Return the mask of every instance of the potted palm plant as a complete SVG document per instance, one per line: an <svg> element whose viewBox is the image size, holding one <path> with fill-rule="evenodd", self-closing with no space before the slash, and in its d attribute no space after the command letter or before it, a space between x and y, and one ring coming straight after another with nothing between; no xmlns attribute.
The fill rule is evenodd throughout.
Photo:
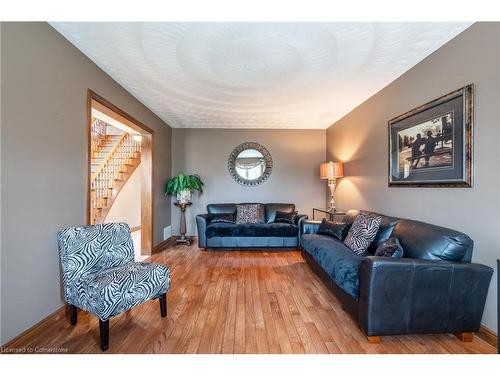
<svg viewBox="0 0 500 375"><path fill-rule="evenodd" d="M167 183L165 187L165 195L176 195L178 203L190 203L192 198L192 191L198 191L202 193L204 183L200 180L202 179L197 175L186 175L182 170L174 177L170 179Z"/></svg>

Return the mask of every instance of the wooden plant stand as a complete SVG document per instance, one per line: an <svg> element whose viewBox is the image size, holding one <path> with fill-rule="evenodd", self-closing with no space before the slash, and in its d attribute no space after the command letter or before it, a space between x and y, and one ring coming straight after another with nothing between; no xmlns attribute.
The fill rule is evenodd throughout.
<svg viewBox="0 0 500 375"><path fill-rule="evenodd" d="M187 236L186 235L186 223L185 212L187 207L193 204L191 203L193 202L179 203L181 202L176 202L173 204L179 207L181 211L180 222L180 238L176 239L176 243L179 244L185 244L189 246L193 243L192 239Z"/></svg>

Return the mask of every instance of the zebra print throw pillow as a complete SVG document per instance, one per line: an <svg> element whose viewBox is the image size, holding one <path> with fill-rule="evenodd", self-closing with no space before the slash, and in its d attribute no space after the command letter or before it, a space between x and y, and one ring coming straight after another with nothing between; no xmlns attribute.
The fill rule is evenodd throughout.
<svg viewBox="0 0 500 375"><path fill-rule="evenodd" d="M238 204L236 207L236 224L257 224L264 223L265 221L264 206L261 204Z"/></svg>
<svg viewBox="0 0 500 375"><path fill-rule="evenodd" d="M362 255L368 248L376 236L382 220L382 217L373 215L369 215L361 212L355 219L344 241L345 245L347 246L357 254Z"/></svg>

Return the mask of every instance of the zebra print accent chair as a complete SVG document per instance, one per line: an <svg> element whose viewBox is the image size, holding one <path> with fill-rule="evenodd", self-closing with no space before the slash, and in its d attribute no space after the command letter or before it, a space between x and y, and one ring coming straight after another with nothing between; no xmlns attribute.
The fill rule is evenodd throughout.
<svg viewBox="0 0 500 375"><path fill-rule="evenodd" d="M71 325L77 324L77 308L82 309L98 317L100 322L101 350L106 350L109 345L109 319L125 311L146 301L159 298L162 318L166 316L166 293L170 286L170 270L166 265L143 262L134 262L133 244L129 226L124 223L108 223L89 226L64 228L58 232L58 243L63 276L64 300L71 306Z"/></svg>

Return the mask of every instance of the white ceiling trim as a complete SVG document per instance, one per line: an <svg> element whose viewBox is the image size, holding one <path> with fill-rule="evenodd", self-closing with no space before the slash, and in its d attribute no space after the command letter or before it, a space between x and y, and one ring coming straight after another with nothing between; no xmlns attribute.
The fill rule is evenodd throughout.
<svg viewBox="0 0 500 375"><path fill-rule="evenodd" d="M56 22L50 24L101 68L169 125L180 128L250 128L325 129L468 27L470 23L196 23L140 23L120 22L84 23Z"/></svg>

